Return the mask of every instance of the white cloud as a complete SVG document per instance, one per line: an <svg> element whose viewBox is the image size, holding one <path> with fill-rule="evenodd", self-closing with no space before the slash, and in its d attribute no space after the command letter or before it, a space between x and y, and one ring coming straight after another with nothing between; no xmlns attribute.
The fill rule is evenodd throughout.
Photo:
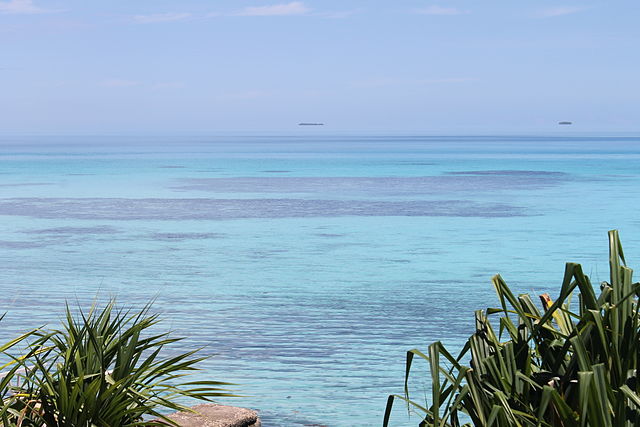
<svg viewBox="0 0 640 427"><path fill-rule="evenodd" d="M238 16L279 16L302 15L306 14L312 10L305 6L303 2L298 1L294 1L289 3L262 6L246 7L234 14Z"/></svg>
<svg viewBox="0 0 640 427"><path fill-rule="evenodd" d="M435 5L425 8L416 10L416 13L420 14L429 15L439 15L444 16L461 15L470 13L470 10L462 10L457 8L449 7L443 7Z"/></svg>
<svg viewBox="0 0 640 427"><path fill-rule="evenodd" d="M540 15L544 17L554 17L568 15L580 12L584 10L584 7L575 7L568 6L564 7L557 7L545 9L540 12Z"/></svg>
<svg viewBox="0 0 640 427"><path fill-rule="evenodd" d="M162 13L146 15L137 15L133 17L134 21L138 23L144 24L155 23L168 22L172 22L184 20L190 18L192 15L189 13L184 12L182 13Z"/></svg>
<svg viewBox="0 0 640 427"><path fill-rule="evenodd" d="M0 1L0 14L32 14L45 13L48 11L33 4L33 0L10 0L6 1Z"/></svg>
<svg viewBox="0 0 640 427"><path fill-rule="evenodd" d="M195 14L187 12L177 13L163 13L143 15L138 15L131 17L134 22L143 24L180 21L188 19L192 19L196 20L210 18L215 18L229 16L292 16L299 15L312 16L330 19L340 19L347 18L358 12L358 10L333 11L317 12L308 7L301 1L294 1L288 3L276 4L261 6L251 6L232 12L211 12L203 14Z"/></svg>

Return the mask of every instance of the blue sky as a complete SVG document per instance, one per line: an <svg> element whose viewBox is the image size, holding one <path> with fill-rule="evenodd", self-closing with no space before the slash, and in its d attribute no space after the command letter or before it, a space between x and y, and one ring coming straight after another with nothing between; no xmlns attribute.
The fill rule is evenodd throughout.
<svg viewBox="0 0 640 427"><path fill-rule="evenodd" d="M636 0L599 1L493 0L390 1L366 0L216 0L0 0L0 132L149 132L276 131L296 130L298 121L325 121L324 131L396 131L438 133L557 131L559 119L574 121L571 131L640 131L640 54L640 3Z"/></svg>

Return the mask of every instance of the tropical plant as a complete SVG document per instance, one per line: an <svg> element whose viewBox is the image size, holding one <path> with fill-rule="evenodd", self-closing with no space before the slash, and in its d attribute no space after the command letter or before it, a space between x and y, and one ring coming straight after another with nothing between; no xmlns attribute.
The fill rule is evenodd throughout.
<svg viewBox="0 0 640 427"><path fill-rule="evenodd" d="M231 396L223 387L229 384L216 381L187 381L185 376L198 370L194 365L206 358L195 356L197 350L178 353L168 357L162 355L168 345L178 343L183 338L174 338L165 333L155 333L151 330L158 322L158 316L149 313L150 305L137 312L116 309L113 300L100 310L95 305L87 314L81 311L75 317L67 305L63 329L39 333L39 337L31 346L31 357L25 359L23 365L27 370L22 386L13 388L14 400L9 412L13 417L12 422L24 426L71 427L103 427L177 424L162 413L161 409L188 410L181 402L183 397L205 400L220 396ZM151 416L161 421L148 421Z"/></svg>
<svg viewBox="0 0 640 427"><path fill-rule="evenodd" d="M0 421L2 426L8 426L12 423L9 422L11 408L15 401L15 396L10 392L11 384L22 369L22 363L25 357L16 359L5 353L10 349L32 335L36 331L31 331L13 339L6 343L0 345L0 352L8 361L0 365ZM4 315L0 315L0 322L4 317Z"/></svg>
<svg viewBox="0 0 640 427"><path fill-rule="evenodd" d="M400 399L423 416L420 426L456 427L462 424L480 426L555 426L628 427L640 424L640 366L640 283L632 283L632 270L626 266L618 231L609 231L609 245L610 281L601 283L599 296L579 264L567 263L559 297L554 302L546 294L541 296L541 310L528 295L515 296L499 275L492 279L501 307L475 312L476 330L458 355L453 357L439 341L430 345L427 355L414 348L406 353L405 395L392 395L388 399L383 426L388 426L394 400ZM414 357L427 360L431 375L432 391L430 404L421 405L409 397L409 379ZM490 319L496 315L499 329L497 334ZM570 300L576 287L579 292L577 303Z"/></svg>

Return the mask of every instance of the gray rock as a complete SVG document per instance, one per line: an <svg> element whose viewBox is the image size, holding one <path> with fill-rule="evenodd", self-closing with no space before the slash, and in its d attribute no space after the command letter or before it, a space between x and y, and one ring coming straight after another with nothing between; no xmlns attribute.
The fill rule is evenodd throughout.
<svg viewBox="0 0 640 427"><path fill-rule="evenodd" d="M202 404L191 407L196 412L179 412L169 415L169 418L176 421L181 427L260 427L261 423L256 412L249 409L213 404Z"/></svg>

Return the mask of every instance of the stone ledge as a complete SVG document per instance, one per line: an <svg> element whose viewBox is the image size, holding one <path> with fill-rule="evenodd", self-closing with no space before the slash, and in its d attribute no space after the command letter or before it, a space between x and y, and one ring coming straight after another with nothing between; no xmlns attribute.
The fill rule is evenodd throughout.
<svg viewBox="0 0 640 427"><path fill-rule="evenodd" d="M252 410L243 408L214 404L202 404L191 407L196 413L186 412L179 412L169 415L169 418L175 421L182 427L260 427L261 423L256 412Z"/></svg>

